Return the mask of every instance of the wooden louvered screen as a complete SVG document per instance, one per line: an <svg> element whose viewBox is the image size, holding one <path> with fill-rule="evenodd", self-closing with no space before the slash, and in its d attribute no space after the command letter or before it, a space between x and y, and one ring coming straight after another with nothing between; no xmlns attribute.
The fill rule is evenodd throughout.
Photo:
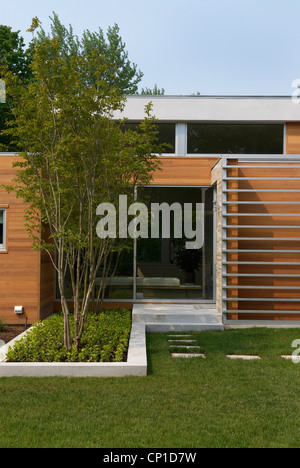
<svg viewBox="0 0 300 468"><path fill-rule="evenodd" d="M227 321L234 320L265 319L300 320L300 156L223 156L222 181L222 290L223 311L226 315Z"/></svg>

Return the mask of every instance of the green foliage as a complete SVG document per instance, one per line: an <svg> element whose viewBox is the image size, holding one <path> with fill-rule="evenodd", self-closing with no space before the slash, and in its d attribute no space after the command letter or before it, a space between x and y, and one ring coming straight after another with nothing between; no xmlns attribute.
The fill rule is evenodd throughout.
<svg viewBox="0 0 300 468"><path fill-rule="evenodd" d="M9 71L24 82L28 83L34 79L34 72L32 65L36 46L49 44L49 60L51 56L51 40L55 39L58 43L59 53L70 65L73 58L87 59L95 52L101 59L104 65L101 72L101 78L110 87L118 88L120 94L127 95L136 93L143 74L136 65L129 60L126 45L122 40L118 24L108 28L106 36L101 28L96 32L85 30L81 39L74 34L72 26L68 28L61 23L57 14L53 12L51 20L51 33L46 33L37 17L33 18L31 27L27 31L32 32L33 38L26 49L24 40L19 31L14 32L10 26L0 25L0 79L3 74L3 70ZM7 133L3 134L10 126L15 119L11 111L12 102L8 96L8 102L0 105L0 151L18 151L15 140ZM90 69L90 73L86 83L95 86L99 80L99 75L97 69Z"/></svg>
<svg viewBox="0 0 300 468"><path fill-rule="evenodd" d="M32 77L32 72L30 66L33 55L33 44L30 44L26 50L23 38L20 35L20 31L12 31L11 27L0 25L0 79L4 77L5 70L12 73L25 83L27 83ZM4 134L3 131L8 130L14 119L10 109L11 99L7 94L7 103L0 103L0 151L9 151L13 152L17 149L10 134Z"/></svg>
<svg viewBox="0 0 300 468"><path fill-rule="evenodd" d="M158 88L156 84L155 84L153 89L146 87L147 88L142 88L141 92L135 94L146 95L154 95L152 96L159 95L165 95L165 90L164 88L160 89Z"/></svg>
<svg viewBox="0 0 300 468"><path fill-rule="evenodd" d="M34 33L34 32L41 24L40 19L39 21L38 17L34 17L32 20L32 24L31 24L30 28L27 29L27 32L31 32Z"/></svg>
<svg viewBox="0 0 300 468"><path fill-rule="evenodd" d="M23 37L20 36L20 31L12 31L11 27L0 25L0 67L7 67L14 75L19 77L24 81L28 81L32 76L30 65L32 58L31 50L32 51L31 45L26 49Z"/></svg>
<svg viewBox="0 0 300 468"><path fill-rule="evenodd" d="M61 55L70 62L75 57L86 58L96 51L97 55L101 56L106 66L102 76L105 82L112 86L117 88L121 94L133 94L137 91L138 85L142 78L143 74L137 69L137 65L129 61L126 46L120 35L120 30L117 24L108 28L106 35L101 28L94 32L85 29L81 38L75 35L71 24L68 28L62 24L57 14L54 11L51 19L51 33L47 34L42 27L37 31L36 44L41 44L48 40L55 39L58 41ZM90 79L92 84L96 82L96 77L92 73Z"/></svg>
<svg viewBox="0 0 300 468"><path fill-rule="evenodd" d="M87 320L79 350L73 346L69 352L64 345L64 322L62 314L56 315L34 325L28 333L9 350L7 357L9 362L122 362L126 356L130 334L131 326L131 314L129 310L123 309L105 311L100 314L89 314ZM71 332L74 333L74 316L71 317Z"/></svg>

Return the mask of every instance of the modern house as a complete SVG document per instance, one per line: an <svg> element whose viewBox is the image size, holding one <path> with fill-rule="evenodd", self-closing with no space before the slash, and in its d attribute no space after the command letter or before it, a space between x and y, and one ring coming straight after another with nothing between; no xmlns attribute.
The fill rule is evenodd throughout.
<svg viewBox="0 0 300 468"><path fill-rule="evenodd" d="M130 96L123 113L115 118L126 117L128 124L136 124L144 118L144 107L151 99L154 114L157 118L161 141L169 143L168 153L161 156L161 170L154 174L152 184L142 189L147 196L148 203L178 203L183 207L200 203L204 208L204 242L200 249L185 250L182 241L173 236L136 240L131 253L124 253L115 276L110 280L105 299L107 306L124 306L131 307L135 304L213 304L223 316L223 322L229 324L238 321L253 323L262 320L281 320L282 324L300 321L300 107L289 97L212 97ZM13 195L0 189L0 315L8 324L33 323L59 309L54 269L47 255L31 250L31 241L24 228L24 204ZM13 162L17 159L16 155L2 153L0 157L0 184L10 183L14 176Z"/></svg>

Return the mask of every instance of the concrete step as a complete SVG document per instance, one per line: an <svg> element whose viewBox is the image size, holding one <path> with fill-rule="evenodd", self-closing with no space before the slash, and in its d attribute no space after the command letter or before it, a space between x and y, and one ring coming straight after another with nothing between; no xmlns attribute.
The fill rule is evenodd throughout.
<svg viewBox="0 0 300 468"><path fill-rule="evenodd" d="M221 322L221 316L214 314L215 315L205 314L198 315L196 314L175 314L169 313L171 314L159 313L161 314L154 313L156 314L146 313L148 314L134 315L133 318L133 322L147 322L145 323L152 322L163 323L167 322L178 323L211 323L216 324Z"/></svg>
<svg viewBox="0 0 300 468"><path fill-rule="evenodd" d="M152 333L164 333L176 331L177 332L190 332L213 331L223 331L225 326L221 323L217 324L185 323L176 323L178 324L170 323L152 323L146 322L147 332Z"/></svg>
<svg viewBox="0 0 300 468"><path fill-rule="evenodd" d="M182 313L190 312L198 314L205 313L220 314L216 309L216 304L210 304L135 304L133 309L134 313L138 313L141 314L149 312L152 313L167 313L165 314L173 313L184 314Z"/></svg>
<svg viewBox="0 0 300 468"><path fill-rule="evenodd" d="M187 331L219 330L223 330L222 315L216 309L214 304L138 304L133 306L133 322L138 323L145 323L147 326L147 330L152 332Z"/></svg>

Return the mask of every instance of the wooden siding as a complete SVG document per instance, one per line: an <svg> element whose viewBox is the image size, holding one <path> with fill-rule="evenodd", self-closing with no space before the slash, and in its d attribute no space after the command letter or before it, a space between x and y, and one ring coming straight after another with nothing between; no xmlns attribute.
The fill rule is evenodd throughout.
<svg viewBox="0 0 300 468"><path fill-rule="evenodd" d="M32 240L25 229L24 220L26 205L21 199L17 199L14 193L8 193L0 188L0 207L6 208L6 252L0 252L0 317L8 324L24 324L26 319L29 325L53 313L54 287L55 278L53 266L49 257L46 253L34 251L32 247ZM13 163L17 161L17 157L10 155L0 155L0 184L11 184L17 169L13 167ZM25 312L21 315L14 315L14 306L23 306ZM47 236L47 229L43 235Z"/></svg>
<svg viewBox="0 0 300 468"><path fill-rule="evenodd" d="M8 193L4 190L0 188L0 206L7 205L6 218L7 227L6 234L6 245L7 253L0 252L0 316L7 324L24 324L27 317L28 323L33 323L39 320L40 279L40 253L32 250L32 242L27 233L24 226L24 212L25 206L22 200L15 197L14 193ZM14 156L6 156L0 155L0 184L11 184L16 172L12 165L18 159ZM14 306L24 306L24 313L21 315L14 314Z"/></svg>
<svg viewBox="0 0 300 468"><path fill-rule="evenodd" d="M152 185L197 186L211 186L211 169L220 158L208 157L180 157L176 156L172 157L164 156L159 158L161 162L161 170L156 171L153 177Z"/></svg>
<svg viewBox="0 0 300 468"><path fill-rule="evenodd" d="M286 124L286 154L300 154L300 123L291 123L291 122Z"/></svg>

